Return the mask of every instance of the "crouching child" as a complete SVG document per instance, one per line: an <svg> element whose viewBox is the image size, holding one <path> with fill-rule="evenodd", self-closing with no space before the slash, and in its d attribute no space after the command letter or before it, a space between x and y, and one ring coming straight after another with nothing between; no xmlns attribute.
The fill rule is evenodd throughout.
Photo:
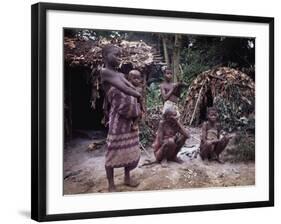
<svg viewBox="0 0 281 224"><path fill-rule="evenodd" d="M173 161L181 163L182 161L176 156L182 147L185 143L186 139L190 137L188 132L179 121L177 115L177 111L172 107L167 107L163 113L161 121L159 122L159 126L157 132L156 138L153 144L154 152L157 162L161 163L162 167L167 167L167 161Z"/></svg>

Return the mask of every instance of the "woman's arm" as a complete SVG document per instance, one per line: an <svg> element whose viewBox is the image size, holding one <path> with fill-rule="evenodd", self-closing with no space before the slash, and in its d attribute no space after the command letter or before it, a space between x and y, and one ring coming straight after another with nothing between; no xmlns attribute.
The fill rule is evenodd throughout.
<svg viewBox="0 0 281 224"><path fill-rule="evenodd" d="M128 95L139 98L140 96L141 98L141 94L136 91L136 90L131 87L127 87L129 86L125 83L127 82L122 81L118 78L114 78L113 81L114 84L111 84L120 90L121 91Z"/></svg>
<svg viewBox="0 0 281 224"><path fill-rule="evenodd" d="M187 138L190 138L190 134L189 133L180 122L177 118L173 118L174 121L177 126L177 128L179 132L180 133Z"/></svg>
<svg viewBox="0 0 281 224"><path fill-rule="evenodd" d="M125 78L123 73L119 73L121 77L122 81L124 81L124 82L127 86L132 88L135 89L135 86Z"/></svg>
<svg viewBox="0 0 281 224"><path fill-rule="evenodd" d="M132 96L137 97L137 98L141 96L134 88L132 84L127 80L125 78L123 74L109 69L102 69L101 72L101 78L102 82L107 82L111 85L115 87L126 94Z"/></svg>

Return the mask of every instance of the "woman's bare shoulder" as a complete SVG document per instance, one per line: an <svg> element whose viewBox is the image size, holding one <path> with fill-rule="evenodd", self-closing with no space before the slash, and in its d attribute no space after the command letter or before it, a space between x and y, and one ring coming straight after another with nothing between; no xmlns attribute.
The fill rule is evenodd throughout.
<svg viewBox="0 0 281 224"><path fill-rule="evenodd" d="M100 73L101 75L101 80L102 82L106 82L113 83L116 78L118 78L117 72L114 71L107 68L102 68Z"/></svg>

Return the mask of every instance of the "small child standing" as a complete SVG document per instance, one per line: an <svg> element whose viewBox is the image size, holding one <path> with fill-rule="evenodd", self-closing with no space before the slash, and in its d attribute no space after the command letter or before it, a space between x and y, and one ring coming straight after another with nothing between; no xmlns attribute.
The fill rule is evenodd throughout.
<svg viewBox="0 0 281 224"><path fill-rule="evenodd" d="M226 135L224 135L221 139L222 130L220 125L217 120L218 116L216 108L212 107L209 107L207 113L208 121L204 122L202 128L202 135L200 147L200 155L202 159L203 160L207 158L209 160L213 158L214 155L216 157L215 158L219 163L223 163L220 159L219 157L221 153L226 147L231 137L232 136Z"/></svg>
<svg viewBox="0 0 281 224"><path fill-rule="evenodd" d="M164 73L164 77L165 81L160 84L161 95L164 102L163 113L165 112L166 108L171 107L171 106L175 109L177 113L177 116L179 119L180 115L179 110L177 105L179 100L182 88L188 86L184 83L180 82L174 83L173 80L173 74L171 69L166 69Z"/></svg>

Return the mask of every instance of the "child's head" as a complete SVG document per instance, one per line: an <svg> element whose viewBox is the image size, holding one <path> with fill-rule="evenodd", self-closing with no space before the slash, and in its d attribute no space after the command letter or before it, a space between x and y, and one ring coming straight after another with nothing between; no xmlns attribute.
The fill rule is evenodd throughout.
<svg viewBox="0 0 281 224"><path fill-rule="evenodd" d="M141 73L137 70L131 70L129 73L128 78L131 83L136 87L140 86L142 81Z"/></svg>
<svg viewBox="0 0 281 224"><path fill-rule="evenodd" d="M110 44L109 44L104 47L103 46L102 53L103 59L105 63L107 63L113 67L115 67L119 66L121 59L121 49L117 46Z"/></svg>
<svg viewBox="0 0 281 224"><path fill-rule="evenodd" d="M209 107L207 111L207 115L208 121L215 122L217 121L218 113L216 108L214 107Z"/></svg>
<svg viewBox="0 0 281 224"><path fill-rule="evenodd" d="M171 69L167 68L166 70L165 68L164 77L166 81L171 81L173 78L173 74Z"/></svg>
<svg viewBox="0 0 281 224"><path fill-rule="evenodd" d="M164 120L168 120L173 117L175 118L177 117L177 113L175 109L173 108L175 107L170 106L168 107L167 107L163 113L163 118Z"/></svg>

